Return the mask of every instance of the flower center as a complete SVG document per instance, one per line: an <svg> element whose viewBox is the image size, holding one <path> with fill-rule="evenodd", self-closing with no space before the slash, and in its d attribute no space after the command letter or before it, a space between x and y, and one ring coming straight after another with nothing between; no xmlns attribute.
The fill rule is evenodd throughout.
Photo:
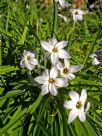
<svg viewBox="0 0 102 136"><path fill-rule="evenodd" d="M50 83L54 83L56 81L52 78L49 78L48 82Z"/></svg>
<svg viewBox="0 0 102 136"><path fill-rule="evenodd" d="M81 109L82 108L82 104L79 100L76 105L77 110L78 109Z"/></svg>
<svg viewBox="0 0 102 136"><path fill-rule="evenodd" d="M54 47L52 50L52 52L56 53L58 51L57 48Z"/></svg>
<svg viewBox="0 0 102 136"><path fill-rule="evenodd" d="M69 70L66 68L64 68L63 71L64 74L67 74Z"/></svg>
<svg viewBox="0 0 102 136"><path fill-rule="evenodd" d="M79 14L77 10L75 13L75 15L78 15Z"/></svg>
<svg viewBox="0 0 102 136"><path fill-rule="evenodd" d="M27 56L27 57L28 62L31 58L30 56Z"/></svg>

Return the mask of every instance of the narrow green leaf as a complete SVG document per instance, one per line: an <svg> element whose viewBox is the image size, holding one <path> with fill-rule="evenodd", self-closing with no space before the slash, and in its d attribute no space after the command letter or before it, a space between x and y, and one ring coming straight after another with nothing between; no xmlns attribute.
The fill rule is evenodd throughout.
<svg viewBox="0 0 102 136"><path fill-rule="evenodd" d="M8 123L9 124L7 124L2 128L0 128L0 134L5 132L6 131L17 122L20 121L20 120L24 115L27 111L27 109L22 110L21 107L22 106L18 107L17 111L15 112L11 119Z"/></svg>
<svg viewBox="0 0 102 136"><path fill-rule="evenodd" d="M26 37L26 35L28 28L29 27L25 26L23 33L19 42L18 43L19 45L23 45L25 41Z"/></svg>
<svg viewBox="0 0 102 136"><path fill-rule="evenodd" d="M40 94L36 101L30 106L27 112L30 112L32 114L36 109L39 105L43 97L41 94Z"/></svg>
<svg viewBox="0 0 102 136"><path fill-rule="evenodd" d="M14 71L19 70L19 68L14 66L0 66L0 74L6 74L6 73Z"/></svg>

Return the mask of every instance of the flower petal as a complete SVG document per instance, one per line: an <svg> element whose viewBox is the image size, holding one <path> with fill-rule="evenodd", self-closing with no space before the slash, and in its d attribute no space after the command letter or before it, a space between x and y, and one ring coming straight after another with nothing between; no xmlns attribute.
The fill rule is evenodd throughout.
<svg viewBox="0 0 102 136"><path fill-rule="evenodd" d="M25 67L24 61L26 60L22 59L20 62L20 67L23 68Z"/></svg>
<svg viewBox="0 0 102 136"><path fill-rule="evenodd" d="M56 78L55 85L55 86L60 87L64 87L68 85L68 83L66 79L64 78Z"/></svg>
<svg viewBox="0 0 102 136"><path fill-rule="evenodd" d="M48 93L49 93L48 86L49 85L42 85L41 90L41 94L44 95Z"/></svg>
<svg viewBox="0 0 102 136"><path fill-rule="evenodd" d="M60 63L59 61L56 65L57 69L60 70L63 68L61 61Z"/></svg>
<svg viewBox="0 0 102 136"><path fill-rule="evenodd" d="M87 97L87 93L85 89L82 89L81 93L80 100L83 104L84 105L86 101Z"/></svg>
<svg viewBox="0 0 102 136"><path fill-rule="evenodd" d="M80 71L83 67L83 65L76 65L74 66L70 66L70 72L73 73Z"/></svg>
<svg viewBox="0 0 102 136"><path fill-rule="evenodd" d="M23 54L24 57L27 56L28 52L29 51L25 50L24 49Z"/></svg>
<svg viewBox="0 0 102 136"><path fill-rule="evenodd" d="M68 68L69 69L70 64L69 60L65 59L64 60L65 68Z"/></svg>
<svg viewBox="0 0 102 136"><path fill-rule="evenodd" d="M74 103L78 103L76 102L79 101L79 94L78 93L74 91L70 91L69 94L70 97Z"/></svg>
<svg viewBox="0 0 102 136"><path fill-rule="evenodd" d="M58 70L54 67L52 67L50 71L50 78L56 78L58 74Z"/></svg>
<svg viewBox="0 0 102 136"><path fill-rule="evenodd" d="M62 49L59 49L58 52L58 57L62 59L66 59L71 57L70 56L69 54L66 50Z"/></svg>
<svg viewBox="0 0 102 136"><path fill-rule="evenodd" d="M41 44L43 48L49 52L51 52L51 46L48 42L44 41L41 41Z"/></svg>
<svg viewBox="0 0 102 136"><path fill-rule="evenodd" d="M85 113L89 110L90 106L90 102L88 102L86 108L85 109Z"/></svg>
<svg viewBox="0 0 102 136"><path fill-rule="evenodd" d="M48 81L47 80L48 77L43 76L39 76L33 79L40 84L47 84Z"/></svg>
<svg viewBox="0 0 102 136"><path fill-rule="evenodd" d="M69 80L71 80L75 78L75 75L71 73L70 72L67 76Z"/></svg>
<svg viewBox="0 0 102 136"><path fill-rule="evenodd" d="M54 85L53 84L49 84L49 89L50 93L54 96L56 96L58 92L57 91Z"/></svg>
<svg viewBox="0 0 102 136"><path fill-rule="evenodd" d="M89 55L89 57L93 58L97 57L97 54L94 53L94 54Z"/></svg>
<svg viewBox="0 0 102 136"><path fill-rule="evenodd" d="M45 69L42 74L44 76L49 78L49 70L47 69Z"/></svg>
<svg viewBox="0 0 102 136"><path fill-rule="evenodd" d="M68 41L62 41L58 42L55 46L56 48L61 49L65 47L66 45L67 47Z"/></svg>
<svg viewBox="0 0 102 136"><path fill-rule="evenodd" d="M58 55L57 53L51 53L51 61L53 65L56 65L58 61L59 60Z"/></svg>
<svg viewBox="0 0 102 136"><path fill-rule="evenodd" d="M63 8L65 8L66 4L65 0L59 0L60 6Z"/></svg>
<svg viewBox="0 0 102 136"><path fill-rule="evenodd" d="M26 68L30 69L28 70L32 70L36 67L34 65L30 64L29 63L26 59L24 62Z"/></svg>
<svg viewBox="0 0 102 136"><path fill-rule="evenodd" d="M49 42L52 46L56 44L57 44L58 41L56 40L58 39L52 38L48 40L50 41Z"/></svg>
<svg viewBox="0 0 102 136"><path fill-rule="evenodd" d="M60 14L56 14L66 22L68 21L67 17Z"/></svg>
<svg viewBox="0 0 102 136"><path fill-rule="evenodd" d="M31 58L29 61L30 64L33 65L38 65L38 60L34 58Z"/></svg>
<svg viewBox="0 0 102 136"><path fill-rule="evenodd" d="M100 63L97 58L94 58L92 63L93 65L97 65L100 64Z"/></svg>
<svg viewBox="0 0 102 136"><path fill-rule="evenodd" d="M23 58L24 57L30 56L31 58L35 57L35 52L31 52L31 51L24 50L23 54Z"/></svg>
<svg viewBox="0 0 102 136"><path fill-rule="evenodd" d="M80 111L78 115L79 119L81 122L85 122L86 118L85 113L82 111Z"/></svg>
<svg viewBox="0 0 102 136"><path fill-rule="evenodd" d="M78 110L73 109L73 110L70 111L68 120L68 124L70 124L75 118L76 120L76 118L78 115Z"/></svg>
<svg viewBox="0 0 102 136"><path fill-rule="evenodd" d="M64 107L67 109L72 109L76 106L74 105L72 100L68 100L70 101L65 101L64 103Z"/></svg>

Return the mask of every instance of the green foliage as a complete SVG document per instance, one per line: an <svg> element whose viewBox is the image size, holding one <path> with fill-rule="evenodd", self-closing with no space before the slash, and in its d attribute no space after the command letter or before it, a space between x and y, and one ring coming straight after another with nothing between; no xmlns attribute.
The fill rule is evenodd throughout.
<svg viewBox="0 0 102 136"><path fill-rule="evenodd" d="M32 0L0 0L0 136L101 136L102 134L102 72L102 67L92 66L92 61L89 57L89 55L102 47L102 6L95 11L87 13L84 17L84 19L82 22L78 22L74 25L73 20L69 17L69 11L67 11L69 21L65 22L57 16L58 11L58 4L56 3L47 7L42 1ZM44 52L41 47L40 41L53 37L54 36L59 40L68 40L69 44L65 49L70 52L71 57L71 64L83 64L84 68L76 74L76 78L70 82L68 87L59 89L58 96L54 97L50 94L48 94L42 97L40 94L41 90L32 80L33 80L29 74L26 69L20 69L20 63L21 57L24 49L28 49L33 50L37 52L37 57L40 63L40 65L31 72L33 78L37 76L39 72L40 73L49 65L44 58ZM68 94L69 90L81 91L83 87L86 88L88 93L88 100L91 104L91 108L87 114L86 123L81 123L77 118L70 126L67 122L69 112L64 109L63 104L66 99L69 99ZM62 10L62 14L66 16L66 11Z"/></svg>

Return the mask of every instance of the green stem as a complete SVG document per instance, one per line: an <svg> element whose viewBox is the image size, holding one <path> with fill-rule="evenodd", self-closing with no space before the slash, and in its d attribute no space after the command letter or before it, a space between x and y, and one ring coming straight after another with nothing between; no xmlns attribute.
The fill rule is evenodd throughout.
<svg viewBox="0 0 102 136"><path fill-rule="evenodd" d="M2 46L1 35L0 38L0 65L2 65Z"/></svg>
<svg viewBox="0 0 102 136"><path fill-rule="evenodd" d="M54 5L54 9L53 18L53 28L52 32L51 37L54 37L56 33L57 29L57 18L58 6L56 2L54 1L53 0Z"/></svg>

